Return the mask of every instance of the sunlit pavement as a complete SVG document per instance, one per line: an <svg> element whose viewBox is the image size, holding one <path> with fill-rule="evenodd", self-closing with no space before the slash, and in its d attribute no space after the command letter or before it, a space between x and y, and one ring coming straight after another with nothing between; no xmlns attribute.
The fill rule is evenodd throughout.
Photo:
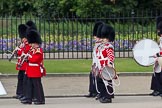
<svg viewBox="0 0 162 108"><path fill-rule="evenodd" d="M78 97L74 97L58 98L46 98L46 104L44 105L33 105L35 104L27 105L21 104L19 100L15 99L0 99L0 104L1 108L36 108L36 107L43 108L161 108L162 106L162 99L160 97L142 96L116 96L113 100L113 102L111 103L101 103L93 98Z"/></svg>
<svg viewBox="0 0 162 108"><path fill-rule="evenodd" d="M50 76L42 78L43 88L44 86L44 91L46 99L46 104L44 105L33 105L35 104L29 105L24 105L20 103L20 101L12 97L15 95L16 89L17 80L16 76L9 77L11 76L0 77L0 81L1 81L4 87L7 92L7 95L0 96L0 107L4 108L8 108L13 107L11 108L24 107L22 108L29 107L34 108L40 106L38 107L49 108L79 108L92 108L90 107L97 108L145 108L143 107L150 108L161 108L162 106L162 101L161 97L157 97L149 96L148 94L152 92L150 89L151 80L151 76L150 75L146 76L120 76L120 79L121 83L119 87L115 87L115 97L112 102L113 103L108 103L104 104L97 101L93 98L87 98L83 96L87 94L88 94L88 90L89 80L88 75L83 75L85 76L63 76L59 77L59 76L54 77L50 77Z"/></svg>

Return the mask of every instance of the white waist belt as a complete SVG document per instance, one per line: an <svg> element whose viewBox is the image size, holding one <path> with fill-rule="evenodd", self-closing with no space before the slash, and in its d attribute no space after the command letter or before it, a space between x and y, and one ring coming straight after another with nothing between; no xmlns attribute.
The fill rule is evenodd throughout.
<svg viewBox="0 0 162 108"><path fill-rule="evenodd" d="M29 66L40 66L38 64L30 63L29 62Z"/></svg>

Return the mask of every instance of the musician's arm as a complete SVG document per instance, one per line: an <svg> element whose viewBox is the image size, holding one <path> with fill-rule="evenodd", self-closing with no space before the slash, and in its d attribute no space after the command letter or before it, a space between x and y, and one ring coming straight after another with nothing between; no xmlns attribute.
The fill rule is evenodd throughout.
<svg viewBox="0 0 162 108"><path fill-rule="evenodd" d="M102 53L105 59L107 56L108 60L106 62L107 65L111 67L113 67L115 57L114 54L114 49L110 47L111 48L106 48L106 49L102 51Z"/></svg>
<svg viewBox="0 0 162 108"><path fill-rule="evenodd" d="M27 54L31 48L32 47L28 45L30 44L27 44L24 49L24 53Z"/></svg>

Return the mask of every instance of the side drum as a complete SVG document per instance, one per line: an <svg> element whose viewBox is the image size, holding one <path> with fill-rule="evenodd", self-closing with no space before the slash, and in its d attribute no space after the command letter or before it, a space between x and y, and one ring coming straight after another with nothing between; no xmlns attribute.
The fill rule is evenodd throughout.
<svg viewBox="0 0 162 108"><path fill-rule="evenodd" d="M144 39L142 40L141 40L135 44L135 47L134 45L132 52L133 50L133 56L136 62L140 65L145 66L149 66L154 64L156 59L157 58L151 57L154 55L159 52L160 52L160 49L157 43L154 41L150 39Z"/></svg>

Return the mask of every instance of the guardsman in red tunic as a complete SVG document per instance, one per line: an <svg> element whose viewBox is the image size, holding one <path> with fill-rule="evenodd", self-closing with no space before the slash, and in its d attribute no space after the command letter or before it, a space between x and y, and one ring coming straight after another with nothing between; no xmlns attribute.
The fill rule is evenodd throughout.
<svg viewBox="0 0 162 108"><path fill-rule="evenodd" d="M20 24L18 27L19 36L21 39L21 44L17 50L17 54L16 54L18 57L18 61L16 66L16 70L19 70L18 75L18 80L16 94L16 98L19 99L23 97L24 95L24 90L25 90L23 82L24 78L25 71L26 69L27 63L26 61L22 63L21 62L22 59L24 55L25 54L29 51L30 47L27 40L26 35L27 35L26 32L28 28L29 27L24 24Z"/></svg>
<svg viewBox="0 0 162 108"><path fill-rule="evenodd" d="M43 88L41 81L41 77L45 76L46 74L45 67L44 69L43 62L43 50L40 46L42 42L41 40L40 33L39 35L38 31L34 30L30 30L29 32L28 30L27 37L28 41L30 46L31 46L30 52L26 55L28 55L28 64L26 69L26 73L28 78L28 87L27 92L28 90L27 99L22 101L21 102L21 103L26 104L31 104L32 102L33 94L35 98L34 104L38 105L39 104L45 104L45 100Z"/></svg>
<svg viewBox="0 0 162 108"><path fill-rule="evenodd" d="M115 60L114 52L114 48L111 42L113 42L115 38L115 32L113 28L112 27L105 24L102 27L101 32L101 36L103 40L102 44L99 46L98 51L99 49L98 54L98 62L99 72L102 72L102 70L104 67L105 66L114 67L114 58ZM109 86L105 86L105 85L102 78L100 76L97 80L99 88L100 93L99 100L102 103L110 103L112 102L112 98L114 98L114 94L110 94L106 91L109 90L110 93L113 93L113 88ZM109 80L108 83L112 83L112 80Z"/></svg>
<svg viewBox="0 0 162 108"><path fill-rule="evenodd" d="M93 53L92 64L91 71L89 75L89 94L85 96L88 97L96 97L97 93L98 95L98 90L96 89L96 85L95 74L94 76L95 72L94 73L96 66L96 50L97 46L101 43L101 40L99 36L97 36L97 30L99 26L100 25L104 23L100 21L99 21L95 23L93 31L93 35L95 42L94 48L93 49Z"/></svg>
<svg viewBox="0 0 162 108"><path fill-rule="evenodd" d="M21 99L20 97L20 101L22 101L26 99L27 92L25 91L29 88L25 88L28 86L26 86L27 84L28 78L25 72L24 76L23 85L23 93L24 95ZM27 31L32 30L37 30L36 24L32 21L30 20L26 22L26 24L28 27ZM31 46L30 47L28 43L27 46L28 47L24 49L26 49L25 54L28 53ZM21 59L22 57L21 63L26 63L26 59L24 59L22 58L25 58L25 55L24 55L21 57ZM34 100L34 95L33 97L33 102ZM25 62L22 61L23 60L25 60ZM27 39L26 38L26 40L27 40ZM26 69L26 68L25 67L25 69Z"/></svg>

